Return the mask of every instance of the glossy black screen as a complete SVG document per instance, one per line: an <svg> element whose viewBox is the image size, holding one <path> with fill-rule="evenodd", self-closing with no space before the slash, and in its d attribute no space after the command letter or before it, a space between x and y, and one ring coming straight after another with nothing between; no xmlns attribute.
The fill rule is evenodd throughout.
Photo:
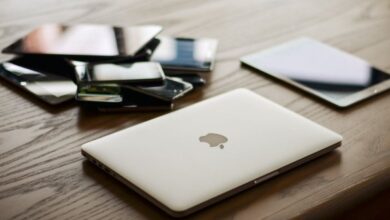
<svg viewBox="0 0 390 220"><path fill-rule="evenodd" d="M134 56L140 49L154 38L162 29L160 26L156 26L150 25L146 26L116 27L104 25L78 25L70 26L52 24L45 25L35 29L23 38L17 41L3 50L4 53L25 54L36 54L74 56L86 56L109 57L121 57Z"/></svg>

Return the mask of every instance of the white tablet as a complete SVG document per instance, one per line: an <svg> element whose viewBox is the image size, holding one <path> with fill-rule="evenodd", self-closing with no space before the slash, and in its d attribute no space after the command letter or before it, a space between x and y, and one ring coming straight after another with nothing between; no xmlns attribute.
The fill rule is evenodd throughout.
<svg viewBox="0 0 390 220"><path fill-rule="evenodd" d="M246 89L238 89L179 110L101 138L83 145L82 150L83 155L104 170L168 213L174 216L184 216L255 185L334 149L341 144L342 137L337 134Z"/></svg>
<svg viewBox="0 0 390 220"><path fill-rule="evenodd" d="M359 58L345 52L309 38L300 38L281 45L256 53L242 57L241 62L245 64L299 88L305 91L339 107L346 107L387 90L390 88L390 74L374 67L365 61Z"/></svg>

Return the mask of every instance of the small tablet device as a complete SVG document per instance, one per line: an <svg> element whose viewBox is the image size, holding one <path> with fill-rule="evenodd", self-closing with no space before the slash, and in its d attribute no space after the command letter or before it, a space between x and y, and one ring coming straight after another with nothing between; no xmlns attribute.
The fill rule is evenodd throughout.
<svg viewBox="0 0 390 220"><path fill-rule="evenodd" d="M4 63L0 64L0 76L6 80L23 89L31 93L47 103L52 104L57 104L73 99L76 93L77 87L74 82L70 79L66 77L46 71L39 71L35 70L37 66L33 67L29 67L29 58L23 57L19 57Z"/></svg>
<svg viewBox="0 0 390 220"><path fill-rule="evenodd" d="M336 133L313 122L246 89L239 89L201 102L188 107L112 134L82 145L82 154L99 167L113 176L168 213L174 216L185 216L207 206L267 180L334 149L341 144L342 137Z"/></svg>
<svg viewBox="0 0 390 220"><path fill-rule="evenodd" d="M140 84L155 84L159 85L162 84L165 77L164 73L159 63L153 62L137 62L129 64L115 64L105 63L97 64L80 62L76 61L72 61L72 63L75 67L76 73L77 71L76 77L79 84L113 83Z"/></svg>
<svg viewBox="0 0 390 220"><path fill-rule="evenodd" d="M160 43L152 55L151 60L154 61L159 62L165 70L175 70L198 71L210 71L213 69L216 52L218 43L217 40L208 38L193 39L189 38L176 38L163 36L159 36Z"/></svg>
<svg viewBox="0 0 390 220"><path fill-rule="evenodd" d="M390 88L390 75L387 73L372 66L364 60L342 51L312 39L306 38L301 38L272 48L258 53L245 56L240 59L242 63L279 79L325 100L339 107L346 107L367 98L382 92Z"/></svg>
<svg viewBox="0 0 390 220"><path fill-rule="evenodd" d="M161 31L163 27L156 25L146 25L140 26L120 27L105 25L72 25L48 24L39 27L30 32L27 36L23 37L4 49L2 53L10 53L24 55L47 55L68 57L89 57L102 58L125 57L133 57Z"/></svg>

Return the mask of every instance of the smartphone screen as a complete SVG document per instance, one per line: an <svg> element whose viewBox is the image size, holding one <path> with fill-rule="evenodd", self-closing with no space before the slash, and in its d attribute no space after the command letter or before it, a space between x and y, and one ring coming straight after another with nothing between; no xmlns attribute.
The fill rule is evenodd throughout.
<svg viewBox="0 0 390 220"><path fill-rule="evenodd" d="M90 64L78 62L73 62L77 73L76 76L78 82L82 84L101 83L154 83L161 84L165 76L160 64L153 62L138 62L131 64L111 64L107 63L99 64Z"/></svg>
<svg viewBox="0 0 390 220"><path fill-rule="evenodd" d="M164 69L171 70L180 70L203 71L211 71L214 65L215 56L217 47L217 40L213 39L205 38L196 39L184 38L162 37L158 37L160 43L154 52L151 58L152 61L155 61L160 63Z"/></svg>

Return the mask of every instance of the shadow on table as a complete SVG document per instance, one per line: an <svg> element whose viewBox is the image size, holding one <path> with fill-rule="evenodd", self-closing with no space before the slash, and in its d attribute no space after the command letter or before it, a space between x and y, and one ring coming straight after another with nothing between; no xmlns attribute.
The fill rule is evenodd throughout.
<svg viewBox="0 0 390 220"><path fill-rule="evenodd" d="M214 205L200 212L194 214L189 217L196 219L216 219L231 218L236 215L236 213L241 212L249 207L251 207L256 203L266 203L267 210L259 211L254 214L258 214L267 212L273 214L268 203L272 197L281 200L293 197L307 190L307 188L315 188L317 184L325 180L315 176L324 171L339 166L341 162L341 152L335 150L320 157L297 167L291 170L281 174L254 187L246 190L240 193ZM275 210L283 209L276 204L274 206ZM252 219L261 218L261 216L251 216ZM298 201L298 198L290 200L293 201Z"/></svg>
<svg viewBox="0 0 390 220"><path fill-rule="evenodd" d="M133 209L137 215L142 216L146 219L170 219L170 217L162 211L153 205L123 184L113 178L108 174L104 172L93 164L86 160L82 164L84 173L106 189L106 190L110 192L123 202L129 206L129 209Z"/></svg>
<svg viewBox="0 0 390 220"><path fill-rule="evenodd" d="M185 218L186 219L215 219L228 218L232 216L237 212L244 209L257 201L266 199L273 196L284 197L290 197L306 189L300 189L302 182L309 179L320 172L339 165L341 161L341 154L336 150L318 158L299 167L287 172L247 190L204 209ZM83 169L86 175L93 179L125 203L131 208L136 210L138 214L150 219L169 219L170 217L162 211L127 187L104 172L91 163L86 160L83 163Z"/></svg>

